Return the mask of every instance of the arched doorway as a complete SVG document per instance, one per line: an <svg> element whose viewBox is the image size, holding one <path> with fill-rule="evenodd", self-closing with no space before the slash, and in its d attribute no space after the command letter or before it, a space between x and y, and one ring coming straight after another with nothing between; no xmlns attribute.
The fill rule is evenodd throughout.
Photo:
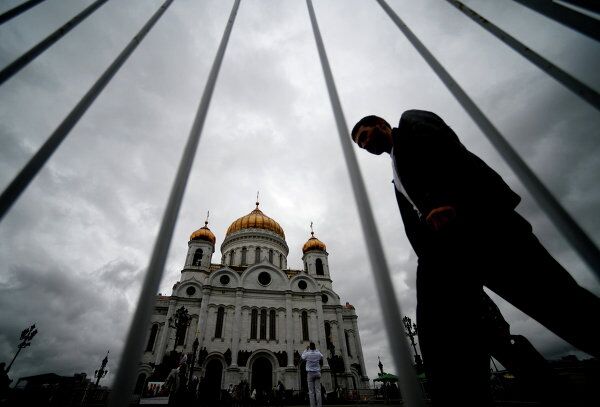
<svg viewBox="0 0 600 407"><path fill-rule="evenodd" d="M273 385L272 381L272 377L273 369L271 362L265 356L261 356L254 361L252 365L252 370L251 387L256 388L257 392L257 397L260 401L263 390L267 393L265 394L270 394Z"/></svg>
<svg viewBox="0 0 600 407"><path fill-rule="evenodd" d="M140 373L138 377L135 385L134 392L133 394L137 395L141 395L143 393L146 380L146 374L144 373Z"/></svg>
<svg viewBox="0 0 600 407"><path fill-rule="evenodd" d="M221 392L222 374L223 366L220 360L216 359L211 359L208 363L206 367L205 380L205 386L203 386L205 391L205 396L201 396L204 400L213 401L220 399Z"/></svg>

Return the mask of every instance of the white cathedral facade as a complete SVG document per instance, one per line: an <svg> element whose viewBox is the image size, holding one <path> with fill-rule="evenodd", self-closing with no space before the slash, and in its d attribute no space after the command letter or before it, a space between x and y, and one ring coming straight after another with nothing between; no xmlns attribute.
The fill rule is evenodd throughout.
<svg viewBox="0 0 600 407"><path fill-rule="evenodd" d="M193 374L209 383L211 388L225 389L246 379L251 388L270 389L280 381L289 389L305 389L305 370L299 356L312 340L325 356L322 368L322 383L328 392L333 391L335 385L347 389L369 388L354 306L342 303L333 288L325 244L312 235L302 248L304 270L287 269L288 248L283 230L279 224L260 211L258 201L254 210L231 224L221 245L221 262L216 264L212 262L216 239L207 224L191 234L188 252L179 282L175 283L171 296L158 295L145 349L139 369L138 383L143 383L173 350L180 353L191 355L194 341L198 342ZM189 325L174 330L172 322L176 311L182 307L187 309Z"/></svg>

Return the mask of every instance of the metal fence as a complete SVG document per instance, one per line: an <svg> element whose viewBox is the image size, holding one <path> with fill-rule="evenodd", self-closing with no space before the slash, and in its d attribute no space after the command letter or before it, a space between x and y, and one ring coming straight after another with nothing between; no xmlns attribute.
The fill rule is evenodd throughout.
<svg viewBox="0 0 600 407"><path fill-rule="evenodd" d="M131 395L148 325L182 199L198 145L215 85L241 0L235 0L218 49L174 180L144 281L138 304L129 331L110 399L110 406L126 406ZM394 293L386 260L363 181L348 132L348 128L320 32L316 15L311 0L306 0L308 12L331 102L333 113L358 208L386 327L396 366L402 372L400 386L406 406L424 406L421 386L414 374L407 374L413 371L410 353L404 332L400 330L401 340L397 339L398 331L393 328L402 325L402 313ZM384 0L375 0L415 48L498 151L560 231L600 279L600 252L593 242L569 215L475 103L426 47ZM166 0L152 16L83 97L4 191L0 197L0 221L67 136L75 125L155 24L167 10L174 0ZM597 109L600 108L598 93L529 49L520 42L457 0L446 0L525 58ZM579 11L578 8L598 12L598 6L593 2L585 0L562 0L563 4L549 0L514 0L595 40L600 40L600 28L597 20ZM16 74L32 60L41 54L108 0L97 0L49 36L0 71L0 85ZM0 24L17 17L43 0L29 0L0 15Z"/></svg>

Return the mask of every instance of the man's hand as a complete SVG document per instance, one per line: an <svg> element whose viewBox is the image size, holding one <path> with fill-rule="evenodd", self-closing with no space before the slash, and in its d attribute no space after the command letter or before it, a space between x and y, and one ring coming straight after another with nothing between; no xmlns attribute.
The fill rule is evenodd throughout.
<svg viewBox="0 0 600 407"><path fill-rule="evenodd" d="M456 212L454 208L450 206L444 206L442 207L436 208L430 211L426 218L427 223L434 231L438 231L442 229L447 224L456 217Z"/></svg>

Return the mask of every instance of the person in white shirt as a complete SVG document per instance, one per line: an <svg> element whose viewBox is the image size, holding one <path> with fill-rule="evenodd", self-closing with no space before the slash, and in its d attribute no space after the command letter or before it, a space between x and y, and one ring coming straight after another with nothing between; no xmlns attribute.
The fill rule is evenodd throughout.
<svg viewBox="0 0 600 407"><path fill-rule="evenodd" d="M322 407L321 396L321 387L320 380L321 376L320 369L320 363L323 358L323 356L319 350L317 350L314 342L310 342L309 347L302 353L301 358L306 361L307 380L309 392L310 407Z"/></svg>

